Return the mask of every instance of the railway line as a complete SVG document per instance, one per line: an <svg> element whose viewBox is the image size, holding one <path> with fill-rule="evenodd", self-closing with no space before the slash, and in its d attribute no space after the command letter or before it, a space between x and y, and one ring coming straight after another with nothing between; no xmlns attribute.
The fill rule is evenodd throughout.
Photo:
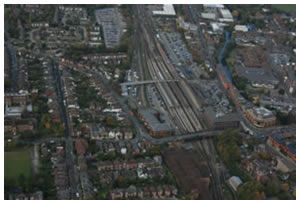
<svg viewBox="0 0 300 204"><path fill-rule="evenodd" d="M136 69L141 81L144 81L146 77L145 71L147 71L148 70L144 69L145 65L145 63L142 59L141 52L140 53L141 49L142 49L140 44L138 42L136 45L136 49L137 65ZM141 101L141 105L146 106L149 104L145 93L146 86L145 85L141 85L141 87L139 87L138 94L139 92L139 97ZM136 39L138 35L138 33L136 30L134 34L135 36ZM137 27L139 27L138 25Z"/></svg>
<svg viewBox="0 0 300 204"><path fill-rule="evenodd" d="M176 91L174 88L175 83L169 82L171 83L165 84L161 84L157 86L157 87L160 92L161 96L165 99L164 101L166 102L166 106L171 116L174 120L178 122L180 129L184 129L188 131L185 132L193 132L194 130L188 118L184 112L183 108L182 110L182 105L179 101L175 94L174 90ZM171 77L169 73L168 72L164 72L160 69L161 65L158 59L154 60L153 57L150 52L147 52L147 60L148 68L152 77L157 78L162 76L156 73L161 73L164 79L170 79Z"/></svg>
<svg viewBox="0 0 300 204"><path fill-rule="evenodd" d="M155 39L152 27L151 28L152 23L147 16L143 16L147 13L141 11L137 13L143 13L139 20L144 22L140 23L141 33L139 38L142 49L140 51L143 53L139 55L143 57L146 64L146 68L149 72L152 79L157 80L180 80L177 82L172 82L161 84L160 83L156 84L157 88L165 103L169 113L180 133L189 133L202 131L204 128L203 123L200 122L198 112L199 112L200 106L195 96L192 91L184 81L178 75L175 69L171 64L166 55L166 54L157 40Z"/></svg>
<svg viewBox="0 0 300 204"><path fill-rule="evenodd" d="M207 162L208 168L210 173L212 193L214 199L223 199L223 194L221 182L219 174L216 169L216 164L215 157L210 155L215 155L213 150L214 148L212 145L210 140L201 140L196 143L196 144L198 148L196 151L202 156L203 160L204 158Z"/></svg>

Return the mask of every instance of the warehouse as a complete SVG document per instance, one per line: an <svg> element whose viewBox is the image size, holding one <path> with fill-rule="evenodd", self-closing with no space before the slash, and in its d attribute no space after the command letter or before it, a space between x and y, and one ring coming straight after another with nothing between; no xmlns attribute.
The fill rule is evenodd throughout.
<svg viewBox="0 0 300 204"><path fill-rule="evenodd" d="M208 125L211 129L216 129L220 130L228 128L238 128L240 124L240 120L236 113L230 113L221 115L214 111L212 107L206 107L205 110L205 114Z"/></svg>
<svg viewBox="0 0 300 204"><path fill-rule="evenodd" d="M174 128L170 121L169 117L167 115L163 114L155 109L149 108L145 109L140 109L138 110L138 114L139 118L143 121L146 128L149 132L150 135L153 136L160 137L172 134L174 134Z"/></svg>
<svg viewBox="0 0 300 204"><path fill-rule="evenodd" d="M218 19L220 20L218 21L223 22L233 22L233 17L231 13L228 9L219 9L220 15L223 17Z"/></svg>
<svg viewBox="0 0 300 204"><path fill-rule="evenodd" d="M172 4L164 4L163 6L163 10L161 10L153 11L153 15L162 16L176 16L176 13Z"/></svg>

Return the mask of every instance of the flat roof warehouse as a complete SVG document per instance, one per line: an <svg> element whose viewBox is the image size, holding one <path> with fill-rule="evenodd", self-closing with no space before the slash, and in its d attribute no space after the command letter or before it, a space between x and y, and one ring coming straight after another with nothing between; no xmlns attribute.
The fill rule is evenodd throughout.
<svg viewBox="0 0 300 204"><path fill-rule="evenodd" d="M153 15L160 15L171 16L175 16L176 14L176 13L172 4L164 4L163 6L163 10L161 11L153 11Z"/></svg>

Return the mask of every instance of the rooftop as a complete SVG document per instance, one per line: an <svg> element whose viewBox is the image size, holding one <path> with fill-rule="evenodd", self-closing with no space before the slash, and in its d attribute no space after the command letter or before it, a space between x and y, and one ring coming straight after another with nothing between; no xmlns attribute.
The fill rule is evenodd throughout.
<svg viewBox="0 0 300 204"><path fill-rule="evenodd" d="M210 106L205 108L205 112L207 112L209 116L213 121L214 122L220 122L239 121L239 118L237 114L233 112L226 114L219 113L213 110L214 109Z"/></svg>
<svg viewBox="0 0 300 204"><path fill-rule="evenodd" d="M203 4L203 7L206 8L224 8L224 5L222 4Z"/></svg>
<svg viewBox="0 0 300 204"><path fill-rule="evenodd" d="M173 126L171 125L170 120L167 115L163 114L158 111L154 109L148 108L150 109L141 109L139 110L139 114L143 117L145 121L152 130L157 131L171 131L173 130Z"/></svg>
<svg viewBox="0 0 300 204"><path fill-rule="evenodd" d="M228 9L221 9L219 10L223 18L228 19L233 19L233 17L231 13Z"/></svg>
<svg viewBox="0 0 300 204"><path fill-rule="evenodd" d="M266 118L273 117L274 116L273 112L263 107L259 107L257 108L253 108L253 113L258 116L261 116L262 118Z"/></svg>
<svg viewBox="0 0 300 204"><path fill-rule="evenodd" d="M176 15L176 13L172 4L164 4L163 6L163 10L161 11L162 10L157 11L153 11L153 15L172 15L172 16Z"/></svg>
<svg viewBox="0 0 300 204"><path fill-rule="evenodd" d="M214 13L201 13L201 17L205 19L212 19L212 20L216 19L216 14Z"/></svg>
<svg viewBox="0 0 300 204"><path fill-rule="evenodd" d="M296 154L296 144L294 140L292 138L292 142L290 137L286 137L282 134L274 134L270 136L276 141L276 142L285 146L286 146L291 153Z"/></svg>

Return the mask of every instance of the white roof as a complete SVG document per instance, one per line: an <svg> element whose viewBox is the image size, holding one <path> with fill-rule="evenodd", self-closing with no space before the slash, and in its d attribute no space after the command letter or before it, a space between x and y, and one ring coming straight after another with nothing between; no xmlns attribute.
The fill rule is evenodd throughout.
<svg viewBox="0 0 300 204"><path fill-rule="evenodd" d="M238 187L238 186L242 184L242 182L240 178L236 176L232 176L229 180L229 183L234 190L236 191Z"/></svg>
<svg viewBox="0 0 300 204"><path fill-rule="evenodd" d="M211 22L210 24L213 30L214 31L218 31L223 29L224 27L225 25L226 27L226 24L217 22Z"/></svg>
<svg viewBox="0 0 300 204"><path fill-rule="evenodd" d="M233 19L233 17L231 13L228 9L221 9L219 10L223 18L228 19Z"/></svg>
<svg viewBox="0 0 300 204"><path fill-rule="evenodd" d="M161 11L153 11L153 15L176 15L176 13L172 4L164 4L163 6L163 10Z"/></svg>
<svg viewBox="0 0 300 204"><path fill-rule="evenodd" d="M205 19L215 19L216 18L216 14L214 13L201 13L201 17Z"/></svg>
<svg viewBox="0 0 300 204"><path fill-rule="evenodd" d="M219 18L219 21L222 22L233 22L234 20L233 19L225 18Z"/></svg>
<svg viewBox="0 0 300 204"><path fill-rule="evenodd" d="M258 108L254 108L254 109L257 114L267 117L265 116L269 116L273 114L272 111L269 110L263 107L256 107Z"/></svg>
<svg viewBox="0 0 300 204"><path fill-rule="evenodd" d="M211 28L212 26L213 31L216 31L220 29L220 26L216 23L211 23Z"/></svg>
<svg viewBox="0 0 300 204"><path fill-rule="evenodd" d="M224 5L222 4L204 4L203 7L206 8L224 8Z"/></svg>
<svg viewBox="0 0 300 204"><path fill-rule="evenodd" d="M246 32L248 31L248 27L244 25L235 25L234 29L237 31L241 31Z"/></svg>
<svg viewBox="0 0 300 204"><path fill-rule="evenodd" d="M23 108L18 106L10 106L12 107L7 107L6 109L6 113L22 113L23 112Z"/></svg>

